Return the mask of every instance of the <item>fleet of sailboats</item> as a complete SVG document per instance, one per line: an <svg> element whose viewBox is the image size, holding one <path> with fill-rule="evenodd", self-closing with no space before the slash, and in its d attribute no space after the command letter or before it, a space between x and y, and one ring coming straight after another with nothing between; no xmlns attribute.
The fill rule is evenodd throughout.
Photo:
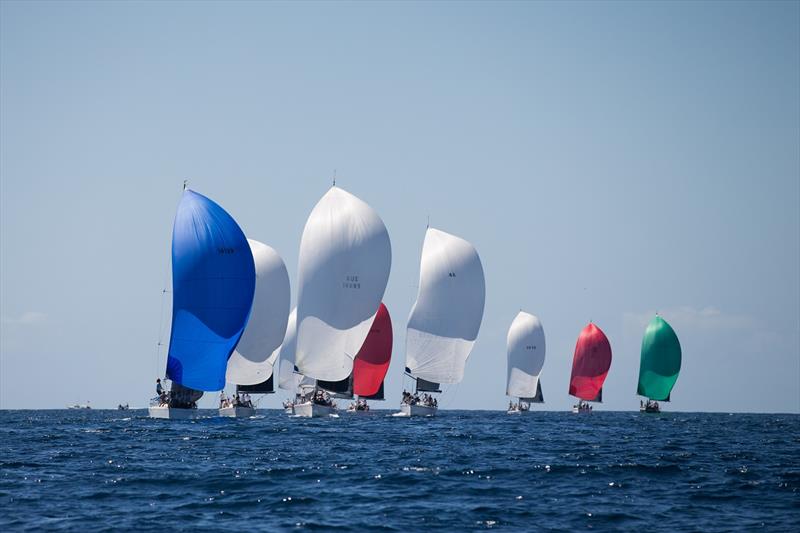
<svg viewBox="0 0 800 533"><path fill-rule="evenodd" d="M220 416L253 417L256 406L240 400L252 394L273 394L276 385L294 396L283 405L287 413L300 417L321 417L337 413L334 398L355 400L346 411L353 413L369 413L368 400L385 400L384 382L391 362L393 340L392 321L383 299L391 269L392 251L388 232L378 213L369 204L334 184L311 210L301 237L298 265L297 307L289 311L291 302L289 275L282 259L272 247L247 237L233 218L219 204L185 187L172 228L172 318L165 374L172 386L151 401L150 417L182 419L196 418L197 402L205 392L224 391L226 381L236 386L236 395L230 400L221 395ZM413 392L403 391L399 416L435 416L442 384L459 384L481 327L485 303L485 276L479 255L470 241L428 226L422 247L418 293L406 326L405 374L414 381ZM544 402L540 377L545 361L545 335L539 318L521 310L511 323L507 337L507 395L511 397L508 414L529 413L532 404ZM639 403L641 412L660 412L659 401L668 401L681 367L681 347L673 328L658 314L648 325L642 341L638 394L648 399ZM611 365L612 353L608 337L591 321L580 333L574 352L568 393L579 400L572 412L591 412L590 402L602 402L603 386Z"/></svg>

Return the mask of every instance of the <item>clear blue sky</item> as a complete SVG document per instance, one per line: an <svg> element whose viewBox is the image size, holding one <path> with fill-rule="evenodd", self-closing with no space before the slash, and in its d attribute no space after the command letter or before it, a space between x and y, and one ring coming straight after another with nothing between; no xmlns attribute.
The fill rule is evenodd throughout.
<svg viewBox="0 0 800 533"><path fill-rule="evenodd" d="M568 409L568 375L577 334L591 318L607 333L615 353L601 409L635 409L640 338L656 309L676 328L685 358L669 410L800 411L800 10L798 2L421 3L1 2L0 14L0 408L53 407L89 400L97 407L145 406L165 359L156 360L162 287L168 278L171 225L183 181L225 206L247 233L279 250L295 283L299 240L305 220L337 168L338 184L367 201L381 214L393 240L393 265L385 300L395 323L395 349L383 407L395 407L401 391L406 318L414 301L425 222L474 242L486 269L487 300L483 324L462 385L450 389L441 403L444 407L497 409L505 406L505 336L519 308L541 317L548 343L542 381L548 409ZM276 407L285 395L279 392L262 404Z"/></svg>

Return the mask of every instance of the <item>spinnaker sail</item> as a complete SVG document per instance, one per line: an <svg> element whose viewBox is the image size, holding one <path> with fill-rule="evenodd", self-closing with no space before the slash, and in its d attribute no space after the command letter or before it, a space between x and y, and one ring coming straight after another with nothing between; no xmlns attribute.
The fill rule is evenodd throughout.
<svg viewBox="0 0 800 533"><path fill-rule="evenodd" d="M172 321L166 373L173 383L199 391L217 391L224 388L227 361L239 341L247 323L253 300L255 284L255 268L252 254L244 234L233 218L220 206L203 195L187 189L183 193L174 222L172 248L173 300Z"/></svg>
<svg viewBox="0 0 800 533"><path fill-rule="evenodd" d="M421 257L419 291L408 321L406 341L406 369L413 377L417 378L418 390L421 380L430 382L438 388L438 383L457 383L462 380L466 361L473 347L481 325L485 300L485 279L480 259L474 247L466 240L437 229L429 228L426 232Z"/></svg>
<svg viewBox="0 0 800 533"><path fill-rule="evenodd" d="M362 200L334 185L319 201L310 214L301 239L298 272L297 339L295 363L300 373L311 378L333 382L343 380L351 374L355 357L367 336L385 291L391 266L391 248L388 231L375 210Z"/></svg>
<svg viewBox="0 0 800 533"><path fill-rule="evenodd" d="M248 323L238 343L227 364L226 381L239 385L256 385L266 382L272 376L274 360L270 357L283 341L286 331L290 305L290 292L288 272L282 259L273 248L260 242L248 239L254 260L256 277L254 298Z"/></svg>
<svg viewBox="0 0 800 533"><path fill-rule="evenodd" d="M507 335L507 396L523 398L527 401L540 402L544 398L536 400L541 391L539 380L544 363L546 349L544 332L540 320L535 315L520 311L512 322Z"/></svg>
<svg viewBox="0 0 800 533"><path fill-rule="evenodd" d="M604 333L595 324L590 323L580 333L575 349L569 388L569 394L583 400L602 402L602 387L610 368L612 353L609 341Z"/></svg>
<svg viewBox="0 0 800 533"><path fill-rule="evenodd" d="M681 348L678 338L672 327L661 317L657 315L648 325L642 341L640 367L637 391L639 395L658 401L669 401L671 391L677 380L680 371L682 355Z"/></svg>
<svg viewBox="0 0 800 533"><path fill-rule="evenodd" d="M375 397L383 388L383 383L390 364L393 340L391 318L385 305L381 303L367 337L354 361L353 372L353 393L361 397ZM383 395L381 394L379 399L383 399Z"/></svg>

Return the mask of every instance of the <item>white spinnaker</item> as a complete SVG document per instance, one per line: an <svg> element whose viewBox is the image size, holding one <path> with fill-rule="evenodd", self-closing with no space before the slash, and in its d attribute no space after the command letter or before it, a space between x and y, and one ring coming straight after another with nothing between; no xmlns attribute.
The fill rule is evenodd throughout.
<svg viewBox="0 0 800 533"><path fill-rule="evenodd" d="M267 245L251 239L247 239L254 259L256 276L254 297L248 322L236 348L228 360L226 374L226 382L242 385L255 385L269 379L273 371L273 363L269 359L270 355L281 343L285 335L290 304L290 290L288 272L282 259L274 249Z"/></svg>
<svg viewBox="0 0 800 533"><path fill-rule="evenodd" d="M352 372L353 360L364 342L383 297L388 280L391 263L391 246L387 230L377 213L367 204L355 196L337 187L332 187L316 205L309 216L301 239L298 272L297 341L295 364L303 375L319 380L336 381L344 379Z"/></svg>
<svg viewBox="0 0 800 533"><path fill-rule="evenodd" d="M408 321L406 341L406 365L413 376L437 383L457 383L462 380L465 364L479 332L485 303L485 279L480 259L474 247L465 240L437 229L429 228L426 233L421 256L419 291Z"/></svg>
<svg viewBox="0 0 800 533"><path fill-rule="evenodd" d="M513 397L532 398L536 396L539 378L545 359L545 353L546 349L544 332L540 320L535 315L520 311L513 321L509 329L507 339L507 355L508 359L507 376L507 389L506 394Z"/></svg>
<svg viewBox="0 0 800 533"><path fill-rule="evenodd" d="M294 373L296 342L296 325L297 309L293 308L289 316L288 323L285 336L282 344L273 354L270 358L274 360L280 357L280 364L278 385L281 389L295 391L297 387L297 384L302 376Z"/></svg>

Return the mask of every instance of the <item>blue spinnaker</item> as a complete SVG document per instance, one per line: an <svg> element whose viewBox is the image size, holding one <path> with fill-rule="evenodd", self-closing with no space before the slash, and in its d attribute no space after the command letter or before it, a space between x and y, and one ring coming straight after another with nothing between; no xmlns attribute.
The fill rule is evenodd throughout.
<svg viewBox="0 0 800 533"><path fill-rule="evenodd" d="M247 323L253 299L255 284L255 269L251 250L244 234L233 218L217 204L204 196L186 189L179 204L173 228L172 255L173 289L173 303L172 324L167 364L167 377L183 386L202 391L216 391L224 388L227 361L238 342Z"/></svg>

